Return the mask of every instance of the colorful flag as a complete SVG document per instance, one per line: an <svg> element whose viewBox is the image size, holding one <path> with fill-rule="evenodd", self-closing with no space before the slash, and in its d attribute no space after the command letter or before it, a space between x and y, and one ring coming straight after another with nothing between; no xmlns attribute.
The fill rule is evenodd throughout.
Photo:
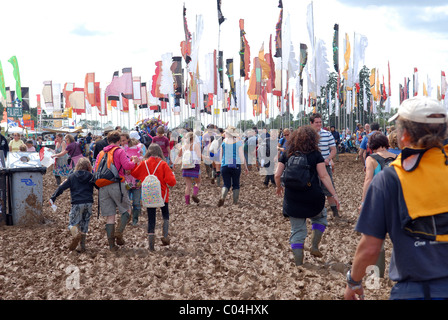
<svg viewBox="0 0 448 320"><path fill-rule="evenodd" d="M65 99L65 108L67 109L71 108L69 96L73 93L75 84L73 83L65 83L63 90L63 95Z"/></svg>
<svg viewBox="0 0 448 320"><path fill-rule="evenodd" d="M185 40L181 42L181 49L182 55L184 58L187 64L191 61L191 44L192 36L190 32L189 32L186 15L186 10L185 5L184 3L183 10L183 22L184 26Z"/></svg>
<svg viewBox="0 0 448 320"><path fill-rule="evenodd" d="M100 82L94 82L94 98L95 104L93 105L97 106L98 110L101 111L102 109L101 93Z"/></svg>
<svg viewBox="0 0 448 320"><path fill-rule="evenodd" d="M221 8L221 0L217 0L218 17L218 22L220 26L225 20L226 20L222 13Z"/></svg>
<svg viewBox="0 0 448 320"><path fill-rule="evenodd" d="M44 100L46 109L47 108L53 108L53 98L52 85L52 81L45 81L43 82L44 86L42 92L42 96Z"/></svg>
<svg viewBox="0 0 448 320"><path fill-rule="evenodd" d="M162 65L162 61L158 61L154 64L156 65L155 73L152 78L152 82L151 95L156 98L160 98L163 97L163 96L160 91L161 75Z"/></svg>
<svg viewBox="0 0 448 320"><path fill-rule="evenodd" d="M118 71L114 72L113 78L111 83L106 87L105 93L108 100L119 101L119 97L120 95L128 99L133 99L133 93L132 72L132 68L122 68L122 75L118 77Z"/></svg>
<svg viewBox="0 0 448 320"><path fill-rule="evenodd" d="M91 106L96 106L95 95L95 73L87 73L85 77L85 83L84 87L85 97Z"/></svg>
<svg viewBox="0 0 448 320"><path fill-rule="evenodd" d="M335 23L334 27L333 46L333 61L334 67L336 72L339 72L339 25Z"/></svg>
<svg viewBox="0 0 448 320"><path fill-rule="evenodd" d="M240 19L239 21L240 33L240 76L246 80L249 80L250 66L250 47L247 40L245 36L244 25L244 19Z"/></svg>
<svg viewBox="0 0 448 320"><path fill-rule="evenodd" d="M70 105L73 109L73 110L76 114L80 115L86 112L86 108L85 97L84 88L74 88L72 93L69 95L69 99Z"/></svg>
<svg viewBox="0 0 448 320"><path fill-rule="evenodd" d="M269 64L270 68L270 72L268 80L266 84L267 89L267 93L272 93L273 90L275 86L275 64L272 53L272 35L270 35L269 49L269 53L266 54L265 57L266 62Z"/></svg>
<svg viewBox="0 0 448 320"><path fill-rule="evenodd" d="M446 80L445 72L443 71L441 71L441 100L444 100L448 89L447 78Z"/></svg>
<svg viewBox="0 0 448 320"><path fill-rule="evenodd" d="M345 80L348 80L348 72L350 68L350 62L351 48L348 35L346 32L346 41L345 39L346 49L344 54L345 66L345 67L342 73L342 76L343 74Z"/></svg>
<svg viewBox="0 0 448 320"><path fill-rule="evenodd" d="M233 59L227 59L226 62L227 71L226 73L228 77L230 85L230 94L229 92L230 97L233 97L235 105L236 104L237 104L236 98L235 85L234 71L233 64Z"/></svg>
<svg viewBox="0 0 448 320"><path fill-rule="evenodd" d="M16 56L12 56L8 61L12 64L13 68L13 74L16 81L16 88L17 98L21 101L22 101L21 88L21 84L19 68L18 63Z"/></svg>
<svg viewBox="0 0 448 320"><path fill-rule="evenodd" d="M418 80L418 69L416 68L414 68L413 81L413 96L417 96L418 94L419 81Z"/></svg>
<svg viewBox="0 0 448 320"><path fill-rule="evenodd" d="M283 11L283 7L282 2L281 0L279 4L280 12L279 19L276 25L276 35L275 39L276 45L276 52L274 56L275 57L279 58L282 57L282 29Z"/></svg>

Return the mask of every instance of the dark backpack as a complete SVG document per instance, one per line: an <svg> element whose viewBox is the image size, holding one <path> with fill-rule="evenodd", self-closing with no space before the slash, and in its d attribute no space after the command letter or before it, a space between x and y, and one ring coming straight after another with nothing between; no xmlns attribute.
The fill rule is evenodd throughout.
<svg viewBox="0 0 448 320"><path fill-rule="evenodd" d="M118 182L123 182L124 178L119 176L119 171L113 162L113 155L115 151L119 147L115 147L107 152L101 151L96 160L95 168L91 182L95 184L99 188Z"/></svg>
<svg viewBox="0 0 448 320"><path fill-rule="evenodd" d="M396 159L392 157L390 157L384 158L379 155L375 153L371 153L373 154L368 155L373 158L380 164L381 168L382 171L385 167L390 166L390 162L391 163Z"/></svg>
<svg viewBox="0 0 448 320"><path fill-rule="evenodd" d="M304 153L297 152L290 156L287 162L281 178L282 180L282 184L285 188L289 188L300 191L305 191L310 189L312 185L312 180L313 176L311 172L311 167L308 163L307 157Z"/></svg>
<svg viewBox="0 0 448 320"><path fill-rule="evenodd" d="M148 133L144 131L140 131L139 133L141 138L140 137L140 142L144 144L147 149L149 146L152 142L152 138Z"/></svg>

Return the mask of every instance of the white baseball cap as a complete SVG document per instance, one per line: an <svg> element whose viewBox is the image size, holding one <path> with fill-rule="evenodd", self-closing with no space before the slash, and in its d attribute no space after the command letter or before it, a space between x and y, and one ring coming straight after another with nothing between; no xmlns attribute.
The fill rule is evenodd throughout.
<svg viewBox="0 0 448 320"><path fill-rule="evenodd" d="M406 119L413 122L431 124L444 124L447 120L447 111L445 107L437 100L431 98L425 97L412 97L402 102L396 114L387 121L390 122L395 121L398 117ZM443 117L433 117L436 115L443 115Z"/></svg>
<svg viewBox="0 0 448 320"><path fill-rule="evenodd" d="M133 138L139 140L140 138L140 136L138 132L136 131L131 131L129 134L130 138Z"/></svg>

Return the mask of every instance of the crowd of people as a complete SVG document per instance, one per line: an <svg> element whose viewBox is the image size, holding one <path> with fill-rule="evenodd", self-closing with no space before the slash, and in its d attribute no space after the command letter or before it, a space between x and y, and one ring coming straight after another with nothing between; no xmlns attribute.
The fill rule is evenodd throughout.
<svg viewBox="0 0 448 320"><path fill-rule="evenodd" d="M254 128L243 132L232 126L223 129L211 124L204 130L182 129L169 132L163 127L154 128L151 134L139 131L121 132L120 128L106 128L102 137L92 137L87 147L82 148L72 135L55 135L54 161L55 191L51 198L51 204L66 190L70 190L72 204L68 228L71 234L70 250L85 251L89 222L92 212L94 187L98 189L99 214L103 217L110 251L115 251L125 243L125 231L128 223L137 224L143 208L148 215L148 249L154 252L156 237L156 207L142 207L142 184L148 176L156 176L159 182L164 205L160 206L163 218L161 244L169 247L170 190L181 178L185 183L184 204L200 203L202 179L206 178L221 189L221 194L216 203L216 207L223 207L231 194L233 204L239 203L241 174L253 169L265 176L264 187L275 186L277 195L283 199L283 215L289 219L291 227L289 241L296 266L304 264L304 245L307 234L307 219L311 222L311 256L323 257L319 244L328 226L326 204L328 202L333 217L338 218L340 202L333 180L334 166L338 156L338 146L345 137L332 127L326 131L321 114L312 114L308 125L280 130L270 130ZM448 260L444 258L448 251L448 227L447 223L448 201L444 193L448 185L447 126L447 112L437 101L426 98L412 98L403 102L398 112L389 122L395 124L382 133L377 122L358 127L354 136L359 147L358 160L363 162L365 178L356 231L362 234L351 269L347 274L346 299L365 299L362 284L368 266L376 266L380 277L384 277L385 259L384 239L389 235L393 245L389 271L390 279L397 282L391 293L391 299L448 299ZM115 166L119 179L102 187L94 183L94 175L105 156ZM15 135L9 144L11 152L21 145ZM309 179L304 186L297 184L298 176Z"/></svg>

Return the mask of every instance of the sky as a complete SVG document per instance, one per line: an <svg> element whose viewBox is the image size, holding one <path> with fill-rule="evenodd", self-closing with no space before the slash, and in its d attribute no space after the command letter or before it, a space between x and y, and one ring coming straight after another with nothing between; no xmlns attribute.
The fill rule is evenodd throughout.
<svg viewBox="0 0 448 320"><path fill-rule="evenodd" d="M63 86L67 82L75 82L75 86L83 86L86 73L94 72L103 89L110 83L114 71L132 66L133 76L141 76L143 82L149 82L155 72L155 64L166 52L180 57L180 42L184 39L183 20L183 4L187 10L187 19L190 32L195 35L197 17L202 16L204 21L204 33L200 45L200 58L218 48L224 52L224 59L232 58L239 62L239 20L244 18L246 35L251 49L251 60L256 55L263 44L267 53L269 45L269 36L275 37L275 26L279 17L278 0L222 0L222 13L226 19L219 30L216 0L167 0L163 1L145 0L88 0L67 1L45 0L16 0L2 3L2 18L0 24L2 39L0 54L6 85L15 88L12 65L7 60L12 56L16 56L19 64L22 87L30 87L30 107L36 107L36 95L41 93L44 81L50 80ZM346 32L352 41L355 33L366 36L369 40L364 63L369 69L376 68L387 78L388 62L391 69L392 107L398 107L398 88L406 76L412 80L414 67L418 68L421 94L423 82L429 77L433 88L432 97L436 97L441 71L448 71L448 2L441 0L313 0L315 38L325 41L330 68L329 72L333 71L332 51L333 25L339 23L339 40L341 49ZM289 14L291 22L291 38L297 57L300 43L309 44L306 20L307 7L310 1L283 0L284 14ZM343 53L340 49L340 66L343 67Z"/></svg>

